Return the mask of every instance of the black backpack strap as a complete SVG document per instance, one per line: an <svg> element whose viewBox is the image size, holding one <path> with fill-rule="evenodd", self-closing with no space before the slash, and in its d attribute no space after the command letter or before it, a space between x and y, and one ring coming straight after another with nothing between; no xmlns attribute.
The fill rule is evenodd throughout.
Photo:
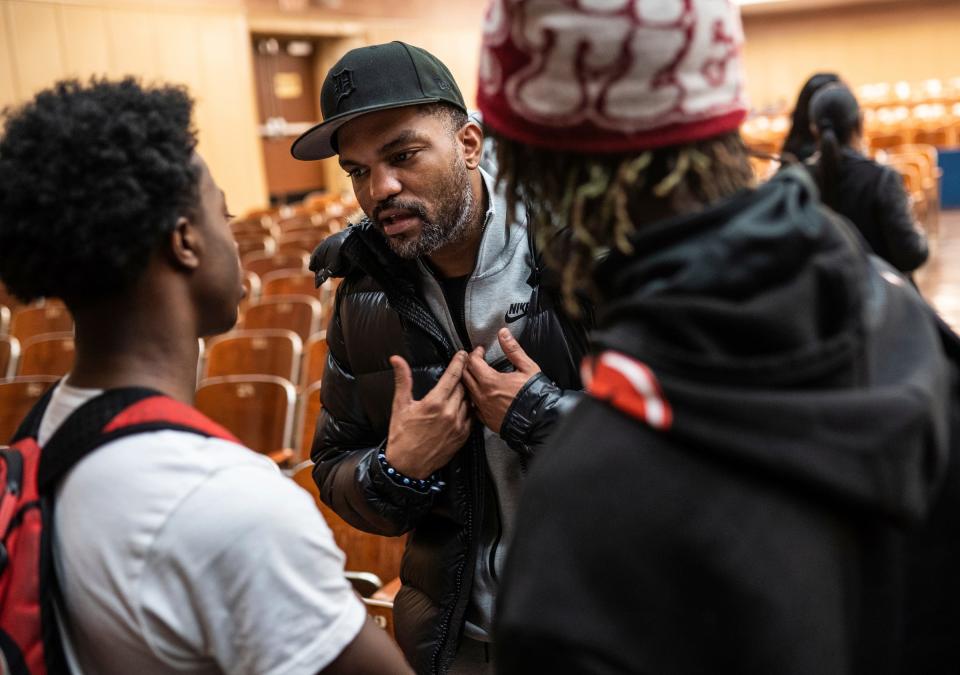
<svg viewBox="0 0 960 675"><path fill-rule="evenodd" d="M52 383L50 387L31 409L22 421L10 441L11 446L12 445L24 438L36 438L44 414L48 406L54 391L58 386L60 381Z"/></svg>
<svg viewBox="0 0 960 675"><path fill-rule="evenodd" d="M43 494L51 490L69 470L92 451L120 434L103 434L104 427L126 408L144 399L164 395L160 392L148 388L130 387L109 390L88 401L75 410L59 427L52 437L43 446L37 475L38 491Z"/></svg>

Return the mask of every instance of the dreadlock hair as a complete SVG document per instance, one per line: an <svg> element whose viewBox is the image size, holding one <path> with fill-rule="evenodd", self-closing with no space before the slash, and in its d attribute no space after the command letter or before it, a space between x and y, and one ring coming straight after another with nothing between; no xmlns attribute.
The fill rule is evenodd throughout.
<svg viewBox="0 0 960 675"><path fill-rule="evenodd" d="M629 236L645 223L675 215L694 212L752 185L753 173L746 150L738 131L683 145L666 147L630 154L583 154L539 148L516 142L492 132L495 138L500 182L504 183L510 213L520 204L534 205L528 209L528 227L533 228L536 243L547 264L559 272L565 308L575 317L580 314L578 296L594 294L593 269L612 249L629 255L635 251Z"/></svg>

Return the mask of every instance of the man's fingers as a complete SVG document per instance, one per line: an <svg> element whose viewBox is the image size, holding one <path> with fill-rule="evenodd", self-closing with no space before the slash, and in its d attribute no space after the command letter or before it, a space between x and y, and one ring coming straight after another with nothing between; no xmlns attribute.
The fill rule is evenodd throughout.
<svg viewBox="0 0 960 675"><path fill-rule="evenodd" d="M464 442L469 434L470 429L472 424L470 414L470 403L465 399L461 401L458 411L457 419L455 424L460 436Z"/></svg>
<svg viewBox="0 0 960 675"><path fill-rule="evenodd" d="M393 402L394 409L407 405L412 401L412 374L409 366L403 357L395 356L390 357L389 361L394 371L395 388Z"/></svg>
<svg viewBox="0 0 960 675"><path fill-rule="evenodd" d="M509 360L519 372L533 374L541 371L539 367L532 359L530 359L520 345L507 328L501 328L498 334L498 339L502 349Z"/></svg>
<svg viewBox="0 0 960 675"><path fill-rule="evenodd" d="M462 381L465 386L467 391L472 399L477 400L479 399L482 393L480 386L476 378L467 367L463 372Z"/></svg>
<svg viewBox="0 0 960 675"><path fill-rule="evenodd" d="M495 370L489 366L484 359L484 351L479 347L468 355L465 372L471 374L478 383L489 376L497 374Z"/></svg>
<svg viewBox="0 0 960 675"><path fill-rule="evenodd" d="M466 395L465 388L462 382L457 385L451 393L447 400L448 409L452 410L456 410Z"/></svg>
<svg viewBox="0 0 960 675"><path fill-rule="evenodd" d="M464 369L464 365L466 358L466 353L462 351L458 351L454 356L432 391L427 396L444 402L450 395L456 386L460 383Z"/></svg>

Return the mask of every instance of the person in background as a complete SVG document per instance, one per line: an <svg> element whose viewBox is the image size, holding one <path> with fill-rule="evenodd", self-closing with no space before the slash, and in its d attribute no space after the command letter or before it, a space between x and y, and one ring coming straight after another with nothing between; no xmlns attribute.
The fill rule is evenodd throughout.
<svg viewBox="0 0 960 675"><path fill-rule="evenodd" d="M792 121L790 130L784 142L781 153L785 161L792 161L803 162L816 152L816 140L813 134L809 116L809 103L814 94L821 88L831 83L840 82L838 75L831 73L816 73L807 80L801 90L792 113Z"/></svg>
<svg viewBox="0 0 960 675"><path fill-rule="evenodd" d="M855 225L873 252L907 275L922 265L929 257L926 237L915 222L901 176L897 171L865 157L861 152L862 117L858 103L852 92L844 84L834 83L820 89L810 100L809 117L817 143L817 152L807 163L818 184L823 202Z"/></svg>
<svg viewBox="0 0 960 675"><path fill-rule="evenodd" d="M955 471L956 362L944 352L953 337L903 278L866 252L845 222L820 204L810 176L798 165L754 189L747 153L737 131L746 111L740 60L743 32L735 3L691 0L623 3L570 3L563 0L494 0L485 23L478 101L497 146L500 174L509 198L525 204L547 261L560 270L568 300L585 291L596 301L597 325L583 375L588 394L557 428L549 452L533 459L518 512L514 540L503 575L494 628L495 661L501 674L538 672L781 675L835 675L930 672L936 659L926 647L915 661L901 659L955 598L956 556L941 555L956 545L956 480L941 488ZM926 595L915 594L912 536L928 526L927 515L945 505L953 535L930 538ZM939 672L957 672L955 624L932 634L945 651Z"/></svg>
<svg viewBox="0 0 960 675"><path fill-rule="evenodd" d="M410 533L400 572L403 585L394 601L397 640L418 673L492 673L490 631L502 564L512 540L514 512L529 460L544 448L544 439L580 394L579 363L586 346L585 327L563 311L557 291L530 241L524 215L508 209L483 163L483 132L468 115L460 90L446 66L425 50L398 41L351 50L331 68L320 91L324 121L294 142L293 157L311 160L337 156L367 218L320 244L310 263L320 282L332 275L343 277L327 336L329 354L321 391L323 406L313 445L314 475L324 501L354 527L390 537Z"/></svg>
<svg viewBox="0 0 960 675"><path fill-rule="evenodd" d="M395 644L373 623L343 575L344 557L308 494L282 475L270 460L234 442L171 429L139 433L110 441L78 462L56 490L52 554L63 599L64 649L73 672L106 675L138 673L248 674L411 673ZM199 339L231 329L243 291L241 271L224 195L199 154L191 122L192 102L183 89L171 86L144 87L134 80L62 81L19 108L8 110L0 144L0 279L19 299L62 298L75 320L76 364L56 388L40 422L38 438L41 448L72 412L105 391L129 387L152 389L187 407L194 398Z"/></svg>

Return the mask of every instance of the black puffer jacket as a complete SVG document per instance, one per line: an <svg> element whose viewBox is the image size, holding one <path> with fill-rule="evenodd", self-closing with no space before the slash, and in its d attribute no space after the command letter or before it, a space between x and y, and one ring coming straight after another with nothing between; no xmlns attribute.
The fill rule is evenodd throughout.
<svg viewBox="0 0 960 675"><path fill-rule="evenodd" d="M467 443L440 473L447 486L440 492L425 494L393 483L382 470L376 455L387 438L394 386L389 357L399 353L412 368L415 398L421 398L435 385L456 349L420 296L417 265L395 256L368 220L326 241L315 253L310 267L320 276L345 276L337 292L336 311L327 332L329 355L321 393L323 408L313 445L314 475L323 500L355 528L391 537L411 532L401 569L403 586L395 601L396 639L418 673L445 671L454 655L469 598L477 537L487 482L482 433L478 423ZM525 457L534 453L562 411L579 397L579 362L586 348L585 331L558 310L559 300L539 287L540 274L533 270L526 328L517 340L543 370L522 389L506 417L500 436Z"/></svg>

